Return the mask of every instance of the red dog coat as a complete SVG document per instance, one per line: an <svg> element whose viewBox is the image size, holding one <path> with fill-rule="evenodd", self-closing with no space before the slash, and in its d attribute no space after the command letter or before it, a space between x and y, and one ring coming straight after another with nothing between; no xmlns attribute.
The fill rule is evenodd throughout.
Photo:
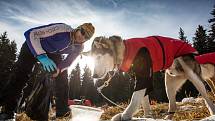
<svg viewBox="0 0 215 121"><path fill-rule="evenodd" d="M195 56L195 59L199 62L197 63L203 64L208 63L215 64L215 52L211 52L213 53L208 53L197 56Z"/></svg>
<svg viewBox="0 0 215 121"><path fill-rule="evenodd" d="M172 65L174 58L178 57L182 55L193 53L197 52L191 45L181 40L166 37L158 36L149 36L151 37L139 38L134 38L128 39L124 41L125 47L126 48L125 51L124 59L120 69L125 72L127 72L130 68L136 55L141 48L147 48L149 51L152 61L153 68L153 72L155 72L166 69Z"/></svg>

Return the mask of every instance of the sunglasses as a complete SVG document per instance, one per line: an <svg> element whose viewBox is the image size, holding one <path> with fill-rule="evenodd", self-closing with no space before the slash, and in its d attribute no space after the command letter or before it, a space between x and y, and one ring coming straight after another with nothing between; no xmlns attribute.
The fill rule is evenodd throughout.
<svg viewBox="0 0 215 121"><path fill-rule="evenodd" d="M85 36L85 30L82 28L80 28L80 31L83 36Z"/></svg>
<svg viewBox="0 0 215 121"><path fill-rule="evenodd" d="M84 29L82 28L79 29L81 34L83 35L81 36L84 36L86 40L88 40L88 36L87 38L86 33Z"/></svg>

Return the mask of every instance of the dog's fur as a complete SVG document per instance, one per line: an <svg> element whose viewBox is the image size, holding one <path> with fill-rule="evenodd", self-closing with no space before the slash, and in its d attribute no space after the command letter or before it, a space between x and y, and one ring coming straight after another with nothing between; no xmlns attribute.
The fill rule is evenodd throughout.
<svg viewBox="0 0 215 121"><path fill-rule="evenodd" d="M166 71L165 76L166 93L167 93L169 100L169 112L175 112L176 108L176 101L175 97L178 89L184 84L188 78L194 85L201 94L205 100L207 106L211 115L215 114L215 108L212 101L208 98L205 87L203 83L203 79L208 79L214 78L214 65L201 65L201 68L194 58L190 56L181 56L183 57L176 58L172 67ZM91 51L83 53L84 55L88 55L92 56L95 60L94 77L99 78L104 78L108 72L116 69L118 67L115 65L119 65L122 63L125 50L125 46L121 38L117 36L113 36L108 38L104 37L99 37L95 38L93 42ZM130 103L124 111L125 112L115 115L112 119L112 121L116 121L127 120L131 119L133 115L142 104L145 116L150 115L150 107L148 95L144 96L146 92L146 88L133 93ZM172 118L173 114L169 114L166 118ZM210 73L208 72L212 73L210 75L206 75Z"/></svg>

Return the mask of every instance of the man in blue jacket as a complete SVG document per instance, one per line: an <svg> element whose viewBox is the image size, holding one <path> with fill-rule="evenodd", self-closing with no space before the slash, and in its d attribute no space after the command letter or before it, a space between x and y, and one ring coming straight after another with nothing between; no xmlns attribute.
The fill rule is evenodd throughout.
<svg viewBox="0 0 215 121"><path fill-rule="evenodd" d="M0 120L14 119L15 117L14 113L17 106L17 102L21 94L23 88L26 84L27 80L29 80L29 75L32 71L32 68L38 60L42 65L44 70L51 72L57 72L52 76L56 77L56 86L57 84L56 94L57 98L56 103L57 112L56 116L58 117L62 116L69 111L67 105L68 91L67 73L67 69L81 52L83 49L83 43L88 40L93 36L95 30L94 26L90 23L85 23L79 26L75 30L68 25L63 23L52 23L54 24L45 25L30 29L24 33L26 40L22 46L18 59L16 63L15 74L15 79L8 87L0 96L0 104L5 107L0 114ZM62 54L67 54L66 58L62 59Z"/></svg>

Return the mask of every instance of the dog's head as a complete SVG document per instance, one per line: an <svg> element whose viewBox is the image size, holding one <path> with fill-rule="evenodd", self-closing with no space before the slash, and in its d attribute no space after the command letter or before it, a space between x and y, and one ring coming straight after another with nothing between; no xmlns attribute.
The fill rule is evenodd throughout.
<svg viewBox="0 0 215 121"><path fill-rule="evenodd" d="M116 43L122 43L122 41L121 37L117 36L112 36L108 38L101 36L100 37L96 37L93 41L91 48L91 50L87 52L83 52L83 55L90 56L94 59L95 65L93 73L93 77L96 78L101 79L105 78L108 72L114 70L116 63L117 65L117 60L119 60L120 59L116 59L117 51L118 50L117 46L121 46L120 45Z"/></svg>

